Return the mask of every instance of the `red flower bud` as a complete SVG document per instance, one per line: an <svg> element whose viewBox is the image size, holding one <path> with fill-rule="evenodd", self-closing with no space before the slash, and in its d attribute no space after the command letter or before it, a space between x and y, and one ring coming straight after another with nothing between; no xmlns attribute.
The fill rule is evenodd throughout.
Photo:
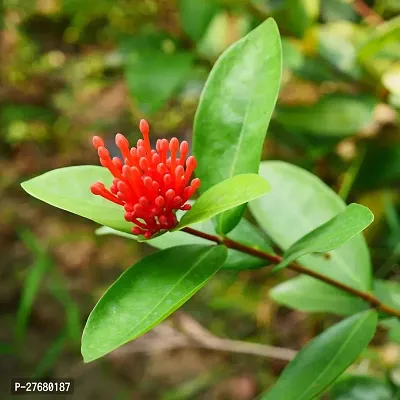
<svg viewBox="0 0 400 400"><path fill-rule="evenodd" d="M186 158L189 150L188 142L184 141L180 144L177 138L157 140L156 150L151 149L149 137L149 123L142 119L138 127L144 138L138 140L136 148L130 148L128 140L120 133L115 136L115 143L121 152L123 161L116 157L112 159L101 138L96 135L93 139L93 145L97 149L101 165L109 169L114 178L110 190L106 189L103 183L97 182L91 186L91 190L94 195L98 195L123 207L125 219L135 224L131 231L135 235L143 235L148 239L161 230L169 230L178 224L175 214L177 210L190 210L190 204L185 204L201 184L198 178L190 180L196 165L196 159L192 156ZM176 156L180 153L180 159Z"/></svg>

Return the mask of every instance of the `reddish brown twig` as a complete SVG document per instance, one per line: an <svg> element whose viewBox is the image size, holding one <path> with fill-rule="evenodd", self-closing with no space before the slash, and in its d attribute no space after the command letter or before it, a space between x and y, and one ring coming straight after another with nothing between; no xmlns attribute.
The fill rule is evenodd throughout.
<svg viewBox="0 0 400 400"><path fill-rule="evenodd" d="M384 22L383 18L372 9L362 0L354 0L352 4L354 9L359 15L363 17L368 24L373 25L378 25Z"/></svg>
<svg viewBox="0 0 400 400"><path fill-rule="evenodd" d="M400 318L400 310L397 310L383 303L375 296L372 293L359 290L335 280L317 272L304 267L296 263L292 263L286 268L288 268L299 273L307 275L324 282L363 300L370 304L373 307L393 316ZM222 244L229 248L266 260L273 264L279 264L283 259L281 256L275 255L256 249L247 246L225 237L223 238L215 235L211 235L188 227L183 229L187 233L209 240L218 244Z"/></svg>

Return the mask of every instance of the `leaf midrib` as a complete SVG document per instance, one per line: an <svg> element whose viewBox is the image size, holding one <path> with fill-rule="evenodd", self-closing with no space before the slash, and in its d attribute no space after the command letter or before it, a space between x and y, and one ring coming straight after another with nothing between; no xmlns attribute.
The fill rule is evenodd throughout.
<svg viewBox="0 0 400 400"><path fill-rule="evenodd" d="M228 176L226 179L228 179L234 176L234 172L240 151L240 148L244 139L245 127L249 114L250 114L249 109L251 104L253 104L253 94L255 90L255 78L253 80L250 92L250 99L246 107L245 113L241 127L238 144L235 151L234 156ZM225 213L220 216L218 225L219 227L219 231L223 230L222 229ZM247 39L244 47L248 46L249 41Z"/></svg>

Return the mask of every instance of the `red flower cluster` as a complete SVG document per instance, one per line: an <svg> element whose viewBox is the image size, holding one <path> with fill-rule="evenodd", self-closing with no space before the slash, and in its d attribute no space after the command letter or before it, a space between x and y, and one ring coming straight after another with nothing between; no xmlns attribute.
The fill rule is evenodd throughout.
<svg viewBox="0 0 400 400"><path fill-rule="evenodd" d="M186 203L201 184L198 178L189 181L196 166L196 161L193 156L187 157L189 149L188 143L184 140L180 145L177 138L157 140L156 150L152 150L149 139L149 125L146 120L141 120L139 126L144 139L139 139L136 147L129 148L129 141L121 134L116 134L115 143L120 150L124 161L117 157L111 158L109 152L104 145L104 141L96 135L93 139L93 145L97 149L101 165L109 169L114 178L110 190L106 189L103 183L97 182L90 186L91 192L124 207L126 220L137 225L132 228L132 233L136 235L143 234L146 238L150 238L159 231L173 228L178 222L175 214L176 210L188 210L192 207ZM177 158L177 154L180 149L180 158ZM166 158L169 149L171 155Z"/></svg>

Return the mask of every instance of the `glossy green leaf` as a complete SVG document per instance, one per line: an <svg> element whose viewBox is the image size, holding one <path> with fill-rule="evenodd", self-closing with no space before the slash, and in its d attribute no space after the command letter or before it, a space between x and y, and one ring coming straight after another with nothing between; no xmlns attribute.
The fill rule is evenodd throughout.
<svg viewBox="0 0 400 400"><path fill-rule="evenodd" d="M279 270L285 267L298 258L304 255L312 253L321 253L333 250L343 245L355 236L361 232L372 223L374 217L372 213L368 208L358 204L350 204L346 209L325 223L308 233L293 244L285 251L283 261L276 266L273 271Z"/></svg>
<svg viewBox="0 0 400 400"><path fill-rule="evenodd" d="M148 331L178 308L203 286L220 268L228 255L225 246L186 245L169 248L154 254L143 259L123 273L101 298L91 313L84 329L82 340L82 353L85 362L90 362L108 353L116 348Z"/></svg>
<svg viewBox="0 0 400 400"><path fill-rule="evenodd" d="M202 94L195 119L193 151L199 163L195 173L202 181L201 192L208 190L216 184L233 176L246 173L257 173L262 148L268 125L278 96L281 72L281 47L279 33L275 21L270 18L224 52L215 65L209 76ZM217 232L227 233L238 223L244 210L244 206L222 214L217 219Z"/></svg>
<svg viewBox="0 0 400 400"><path fill-rule="evenodd" d="M276 244L285 250L302 237L346 209L346 205L340 197L316 176L303 169L288 163L277 161L262 162L260 168L260 175L268 179L272 188L269 194L251 202L249 207L255 219ZM300 258L298 262L309 268L346 284L362 290L369 290L371 286L371 273L369 253L366 243L361 234L356 236L341 247L330 252L328 257L319 254L313 255L306 255Z"/></svg>
<svg viewBox="0 0 400 400"><path fill-rule="evenodd" d="M168 38L161 35L153 34L141 34L124 40L122 44L122 49L126 56L125 75L128 90L132 98L136 100L140 109L147 114L152 114L159 110L165 103L184 83L191 71L193 64L193 55L192 53L175 49L175 44ZM171 47L169 50L165 48L165 43L170 43Z"/></svg>
<svg viewBox="0 0 400 400"><path fill-rule="evenodd" d="M321 393L343 372L352 364L368 344L374 335L377 324L377 312L373 310L368 310L348 318L331 327L309 342L289 364L280 376L274 387L262 397L262 400L274 400L278 399L293 400L311 400Z"/></svg>
<svg viewBox="0 0 400 400"><path fill-rule="evenodd" d="M269 253L274 253L274 252L268 241L256 227L243 218L239 223L227 236L232 239L238 242L249 246L256 249L263 250ZM210 241L187 233L182 231L176 232L168 232L158 237L146 241L146 244L159 249L163 249L179 245L188 244L210 244ZM228 249L228 256L222 267L224 269L236 269L238 270L259 268L265 266L266 262L263 260L235 250ZM106 227L102 227L96 230L96 234L101 235L106 235L111 234L121 236L132 240L136 240L137 236ZM216 233L211 219L203 222L191 225L191 228L210 234L215 235Z"/></svg>
<svg viewBox="0 0 400 400"><path fill-rule="evenodd" d="M354 135L367 126L373 121L373 112L377 103L376 99L366 95L360 96L353 96L341 94L324 95L315 105L282 107L277 108L276 118L287 130L302 133L325 136L341 136Z"/></svg>
<svg viewBox="0 0 400 400"><path fill-rule="evenodd" d="M112 177L109 171L105 168L97 166L76 166L56 169L24 182L21 185L25 191L34 197L54 206L89 219L103 225L125 232L131 232L132 224L125 221L124 216L124 211L122 207L104 199L102 197L93 195L90 190L91 184L97 181L102 181L106 186L110 186L112 182Z"/></svg>
<svg viewBox="0 0 400 400"><path fill-rule="evenodd" d="M174 230L180 230L188 226L211 218L223 212L262 196L270 190L270 186L266 180L255 174L243 174L234 176L219 183L209 189L199 197L190 210L183 216L178 225Z"/></svg>
<svg viewBox="0 0 400 400"><path fill-rule="evenodd" d="M199 40L203 37L212 19L216 14L219 9L218 3L214 0L179 0L179 6L180 20L185 33L193 40L197 42Z"/></svg>
<svg viewBox="0 0 400 400"><path fill-rule="evenodd" d="M347 376L334 384L327 394L327 400L395 400L394 393L393 393L389 384L375 378L366 376Z"/></svg>
<svg viewBox="0 0 400 400"><path fill-rule="evenodd" d="M360 299L321 281L305 276L300 276L295 278L287 280L271 289L269 292L269 297L276 302L291 308L300 310L306 312L328 312L339 315L352 315L366 309L370 306Z"/></svg>

